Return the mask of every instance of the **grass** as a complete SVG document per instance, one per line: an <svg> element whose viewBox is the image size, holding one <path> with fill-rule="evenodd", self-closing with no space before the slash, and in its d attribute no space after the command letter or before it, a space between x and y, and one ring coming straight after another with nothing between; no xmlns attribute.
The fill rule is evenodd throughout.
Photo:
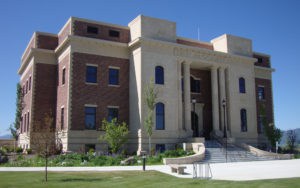
<svg viewBox="0 0 300 188"><path fill-rule="evenodd" d="M44 172L0 172L0 187L11 188L19 187L17 188L28 187L34 188L43 187L64 188L85 187L89 188L96 187L110 188L115 187L132 187L136 188L141 187L155 187L166 188L170 187L174 188L179 187L183 188L188 187L206 187L204 188L217 187L239 188L246 187L259 187L266 188L270 187L274 188L293 187L298 187L300 184L300 178L281 179L271 180L247 181L240 182L230 181L203 180L195 179L181 179L154 171L148 171L144 172L140 171L132 171L128 172L50 172L48 178L48 182L44 181Z"/></svg>

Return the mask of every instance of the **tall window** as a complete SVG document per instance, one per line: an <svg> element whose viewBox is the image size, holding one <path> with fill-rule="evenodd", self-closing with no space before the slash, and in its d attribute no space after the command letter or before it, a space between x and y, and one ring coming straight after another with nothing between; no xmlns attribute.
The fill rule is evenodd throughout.
<svg viewBox="0 0 300 188"><path fill-rule="evenodd" d="M240 111L241 125L241 131L243 132L247 132L247 113L245 109L241 109Z"/></svg>
<svg viewBox="0 0 300 188"><path fill-rule="evenodd" d="M87 33L94 34L98 34L98 28L93 26L87 26Z"/></svg>
<svg viewBox="0 0 300 188"><path fill-rule="evenodd" d="M240 93L246 93L245 80L242 76L240 79L239 77L239 89Z"/></svg>
<svg viewBox="0 0 300 188"><path fill-rule="evenodd" d="M29 78L29 92L31 89L31 75Z"/></svg>
<svg viewBox="0 0 300 188"><path fill-rule="evenodd" d="M155 69L155 84L159 84L163 85L164 83L164 68L161 66L156 66Z"/></svg>
<svg viewBox="0 0 300 188"><path fill-rule="evenodd" d="M165 128L165 113L164 104L162 103L157 103L156 106L156 130L164 130Z"/></svg>
<svg viewBox="0 0 300 188"><path fill-rule="evenodd" d="M22 133L25 132L25 128L27 125L27 114L25 113L24 119L24 123L21 130Z"/></svg>
<svg viewBox="0 0 300 188"><path fill-rule="evenodd" d="M66 70L67 69L63 68L62 73L62 85L66 84L65 83Z"/></svg>
<svg viewBox="0 0 300 188"><path fill-rule="evenodd" d="M26 95L28 92L28 79L26 82Z"/></svg>
<svg viewBox="0 0 300 188"><path fill-rule="evenodd" d="M114 37L119 38L120 34L120 32L115 30L109 30L109 35L110 37Z"/></svg>
<svg viewBox="0 0 300 188"><path fill-rule="evenodd" d="M113 119L115 118L118 119L118 108L110 108L112 107L108 108L108 120L109 122Z"/></svg>
<svg viewBox="0 0 300 188"><path fill-rule="evenodd" d="M65 129L64 128L64 108L61 108L61 130Z"/></svg>
<svg viewBox="0 0 300 188"><path fill-rule="evenodd" d="M96 129L96 107L85 107L85 128L88 129Z"/></svg>
<svg viewBox="0 0 300 188"><path fill-rule="evenodd" d="M200 80L198 79L194 79L191 75L190 80L190 86L191 92L196 93L200 93Z"/></svg>
<svg viewBox="0 0 300 188"><path fill-rule="evenodd" d="M86 82L91 83L97 83L97 67L95 66L87 66L86 69Z"/></svg>
<svg viewBox="0 0 300 188"><path fill-rule="evenodd" d="M263 86L258 86L258 99L260 100L264 100L265 98L265 90Z"/></svg>
<svg viewBox="0 0 300 188"><path fill-rule="evenodd" d="M115 68L109 68L109 85L119 85L119 69Z"/></svg>
<svg viewBox="0 0 300 188"><path fill-rule="evenodd" d="M156 144L156 152L162 153L165 152L165 144Z"/></svg>
<svg viewBox="0 0 300 188"><path fill-rule="evenodd" d="M27 112L27 121L26 132L30 131L29 130L29 123L30 117L29 119L30 115L29 117L29 112Z"/></svg>

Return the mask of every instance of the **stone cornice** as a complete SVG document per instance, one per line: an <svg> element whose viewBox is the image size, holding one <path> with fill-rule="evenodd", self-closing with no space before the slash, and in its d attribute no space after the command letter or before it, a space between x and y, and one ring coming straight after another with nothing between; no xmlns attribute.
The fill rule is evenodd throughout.
<svg viewBox="0 0 300 188"><path fill-rule="evenodd" d="M91 42L96 43L103 46L107 46L122 47L124 48L125 46L127 49L128 45L125 43L111 41L100 39L91 38L79 36L71 35L69 35L68 38L70 38L70 41L75 40L83 41L87 42Z"/></svg>
<svg viewBox="0 0 300 188"><path fill-rule="evenodd" d="M152 46L164 48L172 48L173 52L173 55L178 57L179 58L187 58L191 60L200 61L202 60L208 62L206 61L221 63L242 62L250 63L254 64L255 61L256 63L256 58L242 56L224 53L222 52L214 51L202 48L193 47L175 43L164 41L157 40L143 37L140 37L130 42L128 46L132 49L133 48L140 45L141 46L145 45L146 46Z"/></svg>
<svg viewBox="0 0 300 188"><path fill-rule="evenodd" d="M264 67L258 66L254 66L256 70L257 69L262 70L270 72L275 72L275 69L273 68Z"/></svg>
<svg viewBox="0 0 300 188"><path fill-rule="evenodd" d="M21 66L18 71L18 74L21 75L27 66L31 59L33 57L37 54L44 53L53 54L55 53L54 50L41 49L35 48L31 48L27 56L26 55L26 59L23 60Z"/></svg>

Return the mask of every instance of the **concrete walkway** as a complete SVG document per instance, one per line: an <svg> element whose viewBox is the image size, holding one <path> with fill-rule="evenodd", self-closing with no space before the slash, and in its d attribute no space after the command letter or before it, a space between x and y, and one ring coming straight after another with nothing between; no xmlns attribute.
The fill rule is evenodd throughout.
<svg viewBox="0 0 300 188"><path fill-rule="evenodd" d="M211 179L220 180L225 180L242 181L249 180L270 179L287 178L300 177L300 159L295 159L293 160L284 160L262 161L246 162L224 163L215 163L210 165L213 177ZM137 171L142 170L142 166L114 166L110 167L49 167L48 170L51 171L97 171L101 172L116 171ZM151 166L146 166L146 170L154 170L181 178L193 178L193 165L184 165L188 167L187 168L184 175L179 175L176 173L171 173L170 167L166 165L155 165ZM0 172L7 171L44 171L44 167L0 167Z"/></svg>

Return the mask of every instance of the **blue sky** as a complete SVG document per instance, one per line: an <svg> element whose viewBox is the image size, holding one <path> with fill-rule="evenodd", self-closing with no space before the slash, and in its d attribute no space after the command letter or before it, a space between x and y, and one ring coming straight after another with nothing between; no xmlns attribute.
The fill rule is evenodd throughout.
<svg viewBox="0 0 300 188"><path fill-rule="evenodd" d="M19 80L17 73L20 63L21 56L34 31L57 33L71 15L79 17L122 25L126 25L139 14L170 20L177 23L177 36L197 39L198 27L200 32L200 40L208 41L225 33L236 35L252 39L254 51L266 53L271 55L272 67L277 70L273 75L273 85L275 120L275 125L281 129L300 128L300 102L298 98L300 94L299 80L300 62L299 58L300 50L300 1L296 0L223 0L148 0L100 0L70 1L62 0L44 1L0 0L0 62L2 66L0 73L1 90L0 95L0 136L6 132L10 124L14 122L15 109L16 85Z"/></svg>

